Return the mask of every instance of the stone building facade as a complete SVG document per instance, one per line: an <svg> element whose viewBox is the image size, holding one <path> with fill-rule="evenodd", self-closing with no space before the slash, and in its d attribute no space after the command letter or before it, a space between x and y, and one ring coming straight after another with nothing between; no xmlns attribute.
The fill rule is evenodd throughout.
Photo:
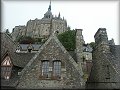
<svg viewBox="0 0 120 90"><path fill-rule="evenodd" d="M59 34L64 32L67 31L67 22L64 18L64 16L62 19L59 12L58 16L53 16L52 12L51 11L51 4L50 4L47 12L45 13L43 18L41 19L37 19L37 18L34 20L29 20L26 25L27 26L20 26L22 25L18 26L15 26L15 28L13 28L12 35L14 41L17 37L18 37L22 35L29 36L35 38L46 38L50 35L55 31L58 31Z"/></svg>
<svg viewBox="0 0 120 90"><path fill-rule="evenodd" d="M44 88L54 89L73 88L83 88L84 82L82 78L82 72L78 65L69 54L62 45L55 35L53 34L45 43L40 49L38 53L32 58L22 71L18 86L16 87L18 88L22 88L41 89L46 89ZM46 77L43 73L44 72L43 65L44 62L47 62L48 64L48 72ZM59 63L61 65L60 68L60 73L56 71L56 74L55 71L54 73L55 69L54 63Z"/></svg>
<svg viewBox="0 0 120 90"><path fill-rule="evenodd" d="M114 43L109 43L106 30L105 28L100 28L95 35L95 47L92 51L88 45L87 46L83 45L79 45L82 46L76 49L80 49L78 53L83 55L82 56L86 59L79 59L77 52L73 55L68 52L61 43L56 36L55 33L51 34L51 35L47 41L42 45L32 45L32 51L28 53L29 46L31 45L20 45L21 48L18 48L18 44L17 44L6 34L1 34L3 39L2 42L2 50L3 50L1 58L2 58L1 62L1 66L2 70L1 73L6 75L1 77L1 86L4 87L14 88L21 89L73 89L86 89L84 88L91 89L118 89L120 85L120 54L119 49L120 51L120 45L114 45ZM82 34L78 31L80 30L76 30L76 36L79 39L76 39L78 43L85 40L79 38L81 38ZM88 69L87 74L88 74L87 78L89 79L84 78L85 73L86 75L86 70L84 69ZM6 68L9 68L9 74L6 70ZM4 46L8 45L8 48L4 47ZM92 53L92 57L91 58L91 53ZM18 50L16 49L20 49L20 51ZM78 32L80 35L77 34ZM80 61L80 63L77 62ZM7 44L10 43L9 45ZM80 48L83 47L82 49ZM9 63L4 63L7 62ZM86 86L85 84L86 81Z"/></svg>

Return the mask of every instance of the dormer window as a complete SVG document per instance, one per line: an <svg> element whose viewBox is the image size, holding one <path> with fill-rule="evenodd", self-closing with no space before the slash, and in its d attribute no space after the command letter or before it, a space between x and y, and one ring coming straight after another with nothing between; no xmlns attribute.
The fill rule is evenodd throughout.
<svg viewBox="0 0 120 90"><path fill-rule="evenodd" d="M16 52L19 53L20 51L20 49L16 49Z"/></svg>
<svg viewBox="0 0 120 90"><path fill-rule="evenodd" d="M33 47L30 43L27 48L29 53L31 53L32 49L33 51Z"/></svg>
<svg viewBox="0 0 120 90"><path fill-rule="evenodd" d="M4 59L2 63L1 64L1 74L2 78L6 79L10 79L12 68L12 63L10 57L7 55Z"/></svg>
<svg viewBox="0 0 120 90"><path fill-rule="evenodd" d="M16 49L16 52L19 53L21 48L19 44Z"/></svg>

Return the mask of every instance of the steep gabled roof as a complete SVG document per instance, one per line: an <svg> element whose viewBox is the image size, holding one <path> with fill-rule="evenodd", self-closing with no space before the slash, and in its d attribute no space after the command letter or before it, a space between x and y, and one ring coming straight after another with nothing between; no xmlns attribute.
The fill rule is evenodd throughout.
<svg viewBox="0 0 120 90"><path fill-rule="evenodd" d="M16 53L14 52L11 58L14 65L15 66L21 67L24 68L30 60L35 54L36 53Z"/></svg>
<svg viewBox="0 0 120 90"><path fill-rule="evenodd" d="M11 57L14 52L16 45L16 44L12 39L12 38L5 33L0 33L1 35L1 57L2 59L7 51L8 53L9 51L9 57L10 55ZM2 61L4 59L0 60Z"/></svg>
<svg viewBox="0 0 120 90"><path fill-rule="evenodd" d="M37 52L34 56L25 67L22 71L21 74L22 75L28 68L29 70L29 68L32 64L34 61L39 55L42 51L47 45L51 40L52 39L56 42L64 53L68 56L71 63L72 65L73 63L73 65L77 70L80 74L82 77L83 75L83 73L81 69L72 57L67 51L65 48L58 39L54 33L49 37L49 38L41 47L38 52L38 54Z"/></svg>
<svg viewBox="0 0 120 90"><path fill-rule="evenodd" d="M8 62L8 63L12 64L11 59L9 52L10 51L6 51L2 57L1 60L1 64L2 66L5 61L7 65L7 60ZM7 57L8 57L6 61L5 58Z"/></svg>
<svg viewBox="0 0 120 90"><path fill-rule="evenodd" d="M110 50L112 55L110 55L114 58L110 59L110 60L119 74L120 76L120 45L110 45ZM109 56L109 58L110 58L110 57Z"/></svg>
<svg viewBox="0 0 120 90"><path fill-rule="evenodd" d="M97 51L98 52L94 52L98 54L96 55L95 53L93 61L93 67L92 67L90 75L87 81L87 87L91 89L92 87L92 89L101 88L99 89L105 88L109 89L110 88L118 89L120 85L120 54L119 49L120 51L120 45L114 45L110 46L110 52L105 53ZM109 77L109 81L107 81L107 80L109 76L110 78ZM107 67L110 69L108 69L105 68ZM115 83L114 84L114 85L111 84ZM108 70L109 70L109 73L108 72ZM108 75L110 76L107 75L110 74Z"/></svg>
<svg viewBox="0 0 120 90"><path fill-rule="evenodd" d="M1 63L6 55L6 54L10 54L9 55L11 58L11 60L14 66L22 67L23 68L35 54L36 53L17 53L15 52L17 44L17 43L14 42L10 36L9 36L5 33L0 33L1 35L1 41L2 39L1 46Z"/></svg>
<svg viewBox="0 0 120 90"><path fill-rule="evenodd" d="M66 50L64 47L57 38L54 33L49 37L49 38L41 47L38 52L34 56L28 63L21 72L20 76L19 83L17 86L18 89L26 88L33 89L51 88L83 88L84 84L85 84L83 80L83 73L80 66L74 60ZM61 76L60 80L57 80L51 79L55 76L52 74L53 70L52 68L52 73L50 70L51 75L49 79L50 80L46 80L40 77L44 76L42 74L41 66L42 68L42 62L46 60L48 60L50 64L53 64L54 61L58 60L62 63L61 66ZM54 68L54 66L50 66L48 67Z"/></svg>

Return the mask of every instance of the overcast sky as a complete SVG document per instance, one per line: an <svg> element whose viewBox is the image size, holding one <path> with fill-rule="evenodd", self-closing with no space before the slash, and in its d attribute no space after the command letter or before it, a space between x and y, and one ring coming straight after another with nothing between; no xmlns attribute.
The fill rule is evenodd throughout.
<svg viewBox="0 0 120 90"><path fill-rule="evenodd" d="M83 29L83 34L85 42L86 43L93 42L94 40L94 36L98 28L105 28L107 29L108 39L114 38L115 42L115 44L119 45L119 39L118 35L119 31L119 2L117 1L77 1L51 1L51 9L53 16L58 15L59 11L61 15L61 17L65 16L63 17L67 20L67 24L72 28L70 29L79 29L77 28ZM26 25L27 21L31 19L33 20L36 18L41 19L44 15L48 9L48 8L50 1L33 1L35 0L27 1L28 0L18 1L14 0L14 1L3 0L2 3L2 31L6 29L9 29L10 32L12 32L12 30L15 26L22 25Z"/></svg>

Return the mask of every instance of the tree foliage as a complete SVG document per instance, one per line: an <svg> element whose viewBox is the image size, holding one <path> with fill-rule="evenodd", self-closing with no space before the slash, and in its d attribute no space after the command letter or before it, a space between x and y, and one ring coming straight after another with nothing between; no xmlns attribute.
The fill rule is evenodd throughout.
<svg viewBox="0 0 120 90"><path fill-rule="evenodd" d="M21 36L19 37L18 37L16 41L20 43L21 44L31 44L29 43L34 44L35 43L35 39L29 36Z"/></svg>
<svg viewBox="0 0 120 90"><path fill-rule="evenodd" d="M95 42L92 42L88 44L91 46L94 50L95 44Z"/></svg>
<svg viewBox="0 0 120 90"><path fill-rule="evenodd" d="M69 30L63 33L58 35L58 38L63 45L66 49L66 50L71 51L69 50L74 50L75 48L75 30Z"/></svg>

